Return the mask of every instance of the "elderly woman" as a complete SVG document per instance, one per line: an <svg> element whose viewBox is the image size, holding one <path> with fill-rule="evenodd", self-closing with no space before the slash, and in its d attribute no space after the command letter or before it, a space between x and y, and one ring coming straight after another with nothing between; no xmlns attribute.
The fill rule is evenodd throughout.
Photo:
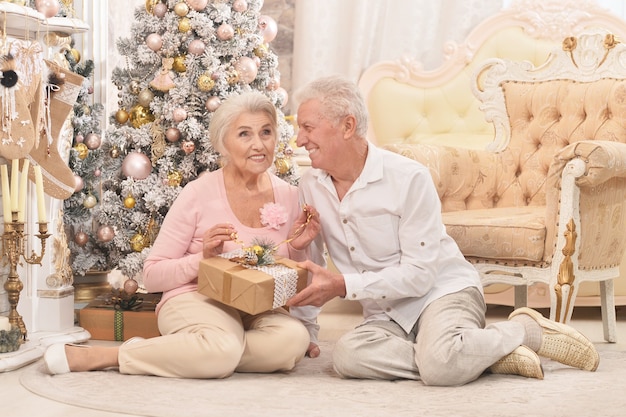
<svg viewBox="0 0 626 417"><path fill-rule="evenodd" d="M267 97L257 92L249 92L228 98L214 114L209 129L212 144L222 157L222 168L202 175L184 187L165 218L157 238L144 265L143 282L149 292L163 292L162 300L157 307L158 325L162 336L150 339L133 338L118 347L52 345L43 358L51 374L118 367L123 374L141 374L185 378L224 378L235 372L270 372L291 370L308 352L311 357L319 354L316 337L315 311L289 313L281 308L254 315L245 313L211 299L197 292L198 263L203 259L241 248L242 243L249 244L256 239L279 243L298 235L287 244L278 245L277 255L304 261L308 249L306 245L319 230L318 218L313 207L306 207L306 212L299 207L297 188L268 172L273 163L278 131L276 109ZM303 234L301 225L308 221ZM302 320L294 318L297 313Z"/></svg>

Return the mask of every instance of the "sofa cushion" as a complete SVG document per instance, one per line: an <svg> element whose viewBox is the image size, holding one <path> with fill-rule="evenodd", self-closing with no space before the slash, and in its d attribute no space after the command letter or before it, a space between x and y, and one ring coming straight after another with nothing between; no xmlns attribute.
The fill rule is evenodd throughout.
<svg viewBox="0 0 626 417"><path fill-rule="evenodd" d="M545 217L546 210L545 206L523 206L514 207L468 210L457 211L442 213L444 223L448 233L457 243L463 254L467 257L476 257L501 260L526 261L537 263L543 261L546 234Z"/></svg>

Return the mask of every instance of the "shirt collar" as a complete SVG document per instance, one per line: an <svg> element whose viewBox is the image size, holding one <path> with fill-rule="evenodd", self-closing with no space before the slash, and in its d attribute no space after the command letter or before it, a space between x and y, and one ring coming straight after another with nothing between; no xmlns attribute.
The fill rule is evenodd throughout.
<svg viewBox="0 0 626 417"><path fill-rule="evenodd" d="M361 173L355 182L354 188L363 188L366 184L375 182L381 180L383 177L383 151L368 141L368 151L364 167ZM313 174L317 179L318 182L330 182L332 181L328 172L321 169L313 169Z"/></svg>

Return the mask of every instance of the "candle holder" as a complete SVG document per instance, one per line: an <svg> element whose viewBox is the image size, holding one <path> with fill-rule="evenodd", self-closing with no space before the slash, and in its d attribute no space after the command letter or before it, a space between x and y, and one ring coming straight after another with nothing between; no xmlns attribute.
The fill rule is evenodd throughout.
<svg viewBox="0 0 626 417"><path fill-rule="evenodd" d="M18 314L17 310L20 294L23 288L23 284L17 272L17 267L22 257L28 264L41 264L45 251L46 240L49 236L47 222L38 222L39 233L37 236L41 242L41 254L37 255L33 249L31 255L27 257L24 241L24 223L17 220L17 212L12 211L12 222L4 222L4 231L2 235L2 253L6 256L10 266L10 271L7 279L4 285L4 288L8 294L8 299L10 306L9 321L11 325L20 329L22 343L26 341L27 331L21 315Z"/></svg>

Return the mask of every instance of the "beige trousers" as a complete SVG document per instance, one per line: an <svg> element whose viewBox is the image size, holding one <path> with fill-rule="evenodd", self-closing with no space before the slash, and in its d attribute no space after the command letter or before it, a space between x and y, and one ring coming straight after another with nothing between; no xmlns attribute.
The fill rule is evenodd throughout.
<svg viewBox="0 0 626 417"><path fill-rule="evenodd" d="M222 378L230 376L234 372L270 372L291 370L304 356L309 344L309 334L302 323L288 314L284 309L278 309L255 315L250 315L212 300L196 292L189 292L177 296L165 302L158 315L158 325L162 336L120 346L118 357L120 373L186 378Z"/></svg>

